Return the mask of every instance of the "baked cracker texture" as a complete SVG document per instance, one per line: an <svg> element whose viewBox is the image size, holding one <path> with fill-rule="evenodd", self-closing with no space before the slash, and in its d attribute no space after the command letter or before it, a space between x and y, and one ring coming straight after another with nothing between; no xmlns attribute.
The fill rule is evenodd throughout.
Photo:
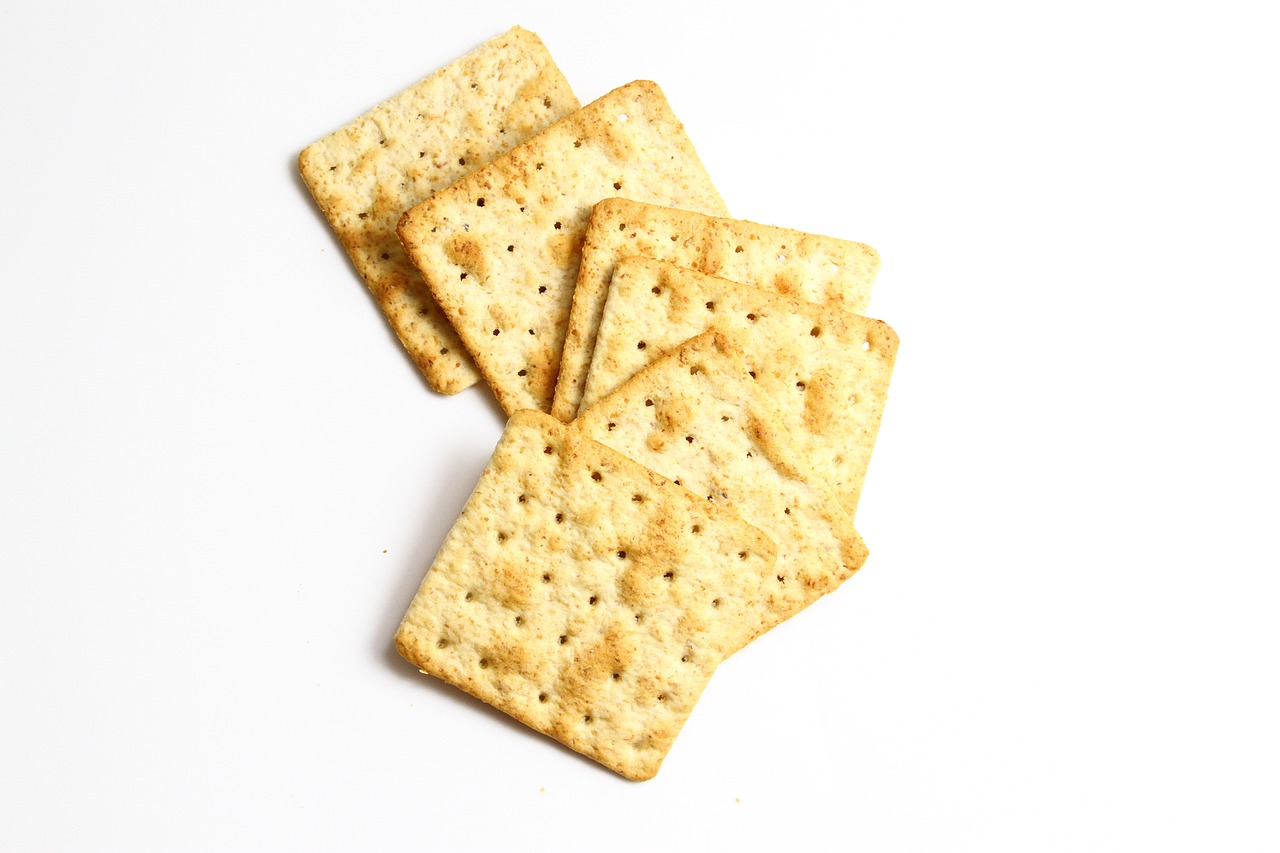
<svg viewBox="0 0 1280 853"><path fill-rule="evenodd" d="M855 313L864 313L880 263L878 252L865 244L796 230L641 203L625 199L605 199L594 208L585 233L581 261L551 414L567 422L578 413L605 295L615 264L624 257L636 255L663 260L723 278L805 300L840 307Z"/></svg>
<svg viewBox="0 0 1280 853"><path fill-rule="evenodd" d="M579 103L539 37L517 26L386 101L354 121L303 150L298 160L302 177L401 342L434 391L453 394L475 383L479 377L461 342L402 247L394 229L404 211L579 108Z"/></svg>
<svg viewBox="0 0 1280 853"><path fill-rule="evenodd" d="M898 346L898 337L885 322L835 308L777 294L647 258L626 258L617 263L607 295L582 404L585 409L600 400L645 366L710 327L720 329L741 344L747 365L814 469L835 488L847 513L855 514L883 414Z"/></svg>
<svg viewBox="0 0 1280 853"><path fill-rule="evenodd" d="M544 414L522 410L511 417L487 467L420 586L394 639L401 654L422 671L452 684L628 778L644 781L655 774L719 662L758 632L761 589L774 576L775 546L763 532Z"/></svg>
<svg viewBox="0 0 1280 853"><path fill-rule="evenodd" d="M656 83L639 80L614 90L408 211L399 223L400 238L506 413L524 409L550 412L577 274L583 235L593 206L605 197L624 196L723 216L725 208L689 139Z"/></svg>
<svg viewBox="0 0 1280 853"><path fill-rule="evenodd" d="M739 346L722 332L710 331L698 336L647 367L569 425L683 486L709 505L722 505L771 535L777 544L776 572L759 600L762 632L776 626L840 584L864 564L868 552L834 492L814 471L750 373Z"/></svg>

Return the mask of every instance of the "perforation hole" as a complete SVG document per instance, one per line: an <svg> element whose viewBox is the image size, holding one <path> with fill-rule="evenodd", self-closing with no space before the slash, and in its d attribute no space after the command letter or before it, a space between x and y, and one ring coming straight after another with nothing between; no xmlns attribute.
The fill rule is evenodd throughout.
<svg viewBox="0 0 1280 853"><path fill-rule="evenodd" d="M464 272L460 274L460 280L466 280L466 279L468 275L466 272Z"/></svg>
<svg viewBox="0 0 1280 853"><path fill-rule="evenodd" d="M655 295L660 295L662 291L660 287L656 286L651 289L651 292Z"/></svg>
<svg viewBox="0 0 1280 853"><path fill-rule="evenodd" d="M500 544L505 542L507 537L505 533L499 532L497 535L497 540Z"/></svg>
<svg viewBox="0 0 1280 853"><path fill-rule="evenodd" d="M681 662L685 662L685 663L689 662L690 658L688 654L685 654L680 657Z"/></svg>
<svg viewBox="0 0 1280 853"><path fill-rule="evenodd" d="M459 158L458 162L459 164L460 165L465 166L466 162L465 158Z"/></svg>
<svg viewBox="0 0 1280 853"><path fill-rule="evenodd" d="M547 693L539 693L537 698L540 703L546 703L548 699Z"/></svg>
<svg viewBox="0 0 1280 853"><path fill-rule="evenodd" d="M469 591L465 593L464 598L465 601L469 602L473 600L473 593Z"/></svg>
<svg viewBox="0 0 1280 853"><path fill-rule="evenodd" d="M754 370L750 371L749 370L749 375L752 379L756 379L756 374Z"/></svg>
<svg viewBox="0 0 1280 853"><path fill-rule="evenodd" d="M668 699L667 694L661 693L656 697L658 702L664 702Z"/></svg>
<svg viewBox="0 0 1280 853"><path fill-rule="evenodd" d="M544 448L544 454L545 454L549 455L553 453L553 448L549 445Z"/></svg>
<svg viewBox="0 0 1280 853"><path fill-rule="evenodd" d="M554 226L555 230L562 230L562 224L559 220L553 224L555 225Z"/></svg>
<svg viewBox="0 0 1280 853"><path fill-rule="evenodd" d="M551 99L548 97L544 97L543 104L544 108L550 108L552 104L551 103Z"/></svg>
<svg viewBox="0 0 1280 853"><path fill-rule="evenodd" d="M522 616L517 615L514 619L514 624L517 626L521 626L524 620Z"/></svg>
<svg viewBox="0 0 1280 853"><path fill-rule="evenodd" d="M709 301L704 305L708 311L715 311L715 305L714 301Z"/></svg>
<svg viewBox="0 0 1280 853"><path fill-rule="evenodd" d="M871 350L871 345L870 341L864 341L861 345L861 350L865 352Z"/></svg>
<svg viewBox="0 0 1280 853"><path fill-rule="evenodd" d="M646 342L642 341L637 343L637 350L644 350L647 346Z"/></svg>
<svg viewBox="0 0 1280 853"><path fill-rule="evenodd" d="M616 553L617 558L621 559L625 559L628 553L624 550L618 550Z"/></svg>
<svg viewBox="0 0 1280 853"><path fill-rule="evenodd" d="M448 646L448 641L442 638L437 641L436 646L439 649L443 649Z"/></svg>
<svg viewBox="0 0 1280 853"><path fill-rule="evenodd" d="M674 580L674 573L670 571L663 573L663 579L669 582Z"/></svg>
<svg viewBox="0 0 1280 853"><path fill-rule="evenodd" d="M588 598L588 604L594 606L598 600L597 596L593 595Z"/></svg>
<svg viewBox="0 0 1280 853"><path fill-rule="evenodd" d="M485 200L483 197L479 197L476 202L477 206L481 208L485 206Z"/></svg>
<svg viewBox="0 0 1280 853"><path fill-rule="evenodd" d="M805 382L801 381L796 381L796 387L801 390L805 390L806 386Z"/></svg>
<svg viewBox="0 0 1280 853"><path fill-rule="evenodd" d="M611 679L615 681L620 680L621 674L617 672L613 672L611 675Z"/></svg>
<svg viewBox="0 0 1280 853"><path fill-rule="evenodd" d="M636 503L642 503L645 499L643 495L639 494L634 494L632 497L632 501Z"/></svg>
<svg viewBox="0 0 1280 853"><path fill-rule="evenodd" d="M510 245L506 248L508 252L514 252L514 245Z"/></svg>
<svg viewBox="0 0 1280 853"><path fill-rule="evenodd" d="M748 320L754 322L757 318L756 314L752 313L749 313L746 315Z"/></svg>
<svg viewBox="0 0 1280 853"><path fill-rule="evenodd" d="M654 403L652 399L646 399L645 402L646 407L651 407L655 404Z"/></svg>
<svg viewBox="0 0 1280 853"><path fill-rule="evenodd" d="M441 347L440 354L443 355L447 355L449 351L450 350L446 347L442 348Z"/></svg>
<svg viewBox="0 0 1280 853"><path fill-rule="evenodd" d="M702 530L701 525L696 524L691 527L691 532L694 534L700 534Z"/></svg>
<svg viewBox="0 0 1280 853"><path fill-rule="evenodd" d="M583 716L584 723L590 724L593 720L592 716L589 714Z"/></svg>
<svg viewBox="0 0 1280 853"><path fill-rule="evenodd" d="M389 258L389 254L385 252L384 252L380 254L380 258L383 260L388 260Z"/></svg>
<svg viewBox="0 0 1280 853"><path fill-rule="evenodd" d="M790 508L784 508L784 514L788 515L792 514Z"/></svg>
<svg viewBox="0 0 1280 853"><path fill-rule="evenodd" d="M614 182L613 186L615 190L621 190L622 186L621 182Z"/></svg>
<svg viewBox="0 0 1280 853"><path fill-rule="evenodd" d="M541 579L543 583L550 583L552 579L550 573L542 573Z"/></svg>
<svg viewBox="0 0 1280 853"><path fill-rule="evenodd" d="M487 669L489 665L489 661L485 658L481 658L479 662L479 666L483 669Z"/></svg>
<svg viewBox="0 0 1280 853"><path fill-rule="evenodd" d="M544 164L540 162L536 164L536 170L541 170L544 168Z"/></svg>
<svg viewBox="0 0 1280 853"><path fill-rule="evenodd" d="M561 645L567 644L567 635L560 635L557 642Z"/></svg>
<svg viewBox="0 0 1280 853"><path fill-rule="evenodd" d="M692 444L694 441L694 437L690 435L689 435L685 437L686 442Z"/></svg>
<svg viewBox="0 0 1280 853"><path fill-rule="evenodd" d="M594 481L599 482L602 480L602 476L600 472L596 471L592 472L591 479Z"/></svg>
<svg viewBox="0 0 1280 853"><path fill-rule="evenodd" d="M496 336L500 334L500 329L495 328L492 333L495 337Z"/></svg>
<svg viewBox="0 0 1280 853"><path fill-rule="evenodd" d="M555 517L555 522L558 524L563 523L563 518L564 518L562 513L557 513Z"/></svg>
<svg viewBox="0 0 1280 853"><path fill-rule="evenodd" d="M580 148L582 143L581 144L581 140L575 140L574 143L574 147L576 148Z"/></svg>
<svg viewBox="0 0 1280 853"><path fill-rule="evenodd" d="M810 331L810 335L814 337L819 337L821 333L820 328L815 326Z"/></svg>
<svg viewBox="0 0 1280 853"><path fill-rule="evenodd" d="M519 503L525 503L526 501L526 495L524 494L520 494L517 499Z"/></svg>
<svg viewBox="0 0 1280 853"><path fill-rule="evenodd" d="M716 598L711 601L711 606L714 608L718 608L721 603L720 599Z"/></svg>
<svg viewBox="0 0 1280 853"><path fill-rule="evenodd" d="M744 250L743 246L740 245L735 248L735 253L742 253Z"/></svg>
<svg viewBox="0 0 1280 853"><path fill-rule="evenodd" d="M737 553L740 560L745 560L748 556L748 552L744 550Z"/></svg>
<svg viewBox="0 0 1280 853"><path fill-rule="evenodd" d="M524 377L528 374L526 369L522 369L518 371L517 375L520 377Z"/></svg>
<svg viewBox="0 0 1280 853"><path fill-rule="evenodd" d="M538 294L545 293L547 289L546 286L539 286L538 289Z"/></svg>
<svg viewBox="0 0 1280 853"><path fill-rule="evenodd" d="M613 431L616 427L616 423L610 421L607 425L607 430L609 431Z"/></svg>
<svg viewBox="0 0 1280 853"><path fill-rule="evenodd" d="M776 575L776 579L779 584L785 585L786 580L783 575Z"/></svg>

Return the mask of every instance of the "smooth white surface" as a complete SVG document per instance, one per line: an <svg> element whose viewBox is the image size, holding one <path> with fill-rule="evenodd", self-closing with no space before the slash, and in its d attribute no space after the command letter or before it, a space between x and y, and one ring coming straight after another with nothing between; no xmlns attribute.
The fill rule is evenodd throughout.
<svg viewBox="0 0 1280 853"><path fill-rule="evenodd" d="M315 4L24 5L6 10L0 34L0 162L5 164L0 293L0 846L6 849L981 850L1275 849L1279 842L1277 463L1277 59L1264 4L798 4L713 12L692 4ZM725 664L654 782L630 784L408 668L389 647L394 626L496 441L503 420L486 390L439 398L418 378L295 174L296 152L377 102L516 23L540 33L584 103L635 77L660 82L735 216L867 241L884 257L871 312L895 325L903 344L858 522L872 559L844 588Z"/></svg>

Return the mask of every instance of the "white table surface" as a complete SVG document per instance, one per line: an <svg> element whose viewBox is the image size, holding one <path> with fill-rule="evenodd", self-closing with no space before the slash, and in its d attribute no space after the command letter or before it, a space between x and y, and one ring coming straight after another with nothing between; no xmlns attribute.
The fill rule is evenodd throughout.
<svg viewBox="0 0 1280 853"><path fill-rule="evenodd" d="M526 850L1276 850L1278 831L1277 433L1277 58L1264 4L782 4L711 11L691 4L229 3L214 4L11 4L0 32L0 161L4 166L0 270L0 848L7 850L341 849ZM541 34L583 103L637 77L659 81L735 216L870 242L884 258L870 313L893 324L903 343L857 523L872 557L847 585L721 667L655 781L631 784L408 667L389 645L400 616L502 430L500 409L480 387L448 399L427 390L295 174L299 149L516 22Z"/></svg>

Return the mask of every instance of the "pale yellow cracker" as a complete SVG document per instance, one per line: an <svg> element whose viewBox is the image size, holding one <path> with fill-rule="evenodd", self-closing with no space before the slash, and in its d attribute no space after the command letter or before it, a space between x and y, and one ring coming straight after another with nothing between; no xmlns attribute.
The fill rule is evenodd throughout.
<svg viewBox="0 0 1280 853"><path fill-rule="evenodd" d="M583 399L584 409L601 399L650 362L713 325L740 341L748 364L818 473L834 485L849 515L854 515L880 424L898 346L897 336L886 323L835 308L768 292L647 258L627 258L617 263L605 304Z"/></svg>
<svg viewBox="0 0 1280 853"><path fill-rule="evenodd" d="M402 212L580 107L578 101L537 35L516 27L386 101L334 133L306 148L298 158L302 177L410 356L435 390L451 395L479 379L457 336L410 261L394 232Z"/></svg>
<svg viewBox="0 0 1280 853"><path fill-rule="evenodd" d="M749 371L737 346L724 334L715 330L699 336L650 365L576 419L570 426L677 482L705 500L732 509L745 520L768 532L777 543L776 573L768 595L762 600L763 628L767 630L835 588L864 564L867 550L832 489L814 471L798 445L792 439Z"/></svg>
<svg viewBox="0 0 1280 853"><path fill-rule="evenodd" d="M775 549L771 540L756 528L545 415L526 410L512 416L494 454L421 585L395 637L398 650L412 663L631 779L648 779L655 774L718 663L759 631L761 589L774 577Z"/></svg>
<svg viewBox="0 0 1280 853"><path fill-rule="evenodd" d="M723 278L809 301L837 306L856 313L864 313L881 260L874 249L861 243L746 221L708 216L691 211L661 207L623 199L610 199L600 202L593 211L585 235L581 261L551 414L562 420L571 420L579 409L606 291L615 264L624 257L636 255L663 260Z"/></svg>
<svg viewBox="0 0 1280 853"><path fill-rule="evenodd" d="M583 234L592 207L604 197L623 196L722 215L725 206L658 86L639 80L611 92L407 212L398 228L403 243L506 412L529 408L549 413L577 274Z"/></svg>

